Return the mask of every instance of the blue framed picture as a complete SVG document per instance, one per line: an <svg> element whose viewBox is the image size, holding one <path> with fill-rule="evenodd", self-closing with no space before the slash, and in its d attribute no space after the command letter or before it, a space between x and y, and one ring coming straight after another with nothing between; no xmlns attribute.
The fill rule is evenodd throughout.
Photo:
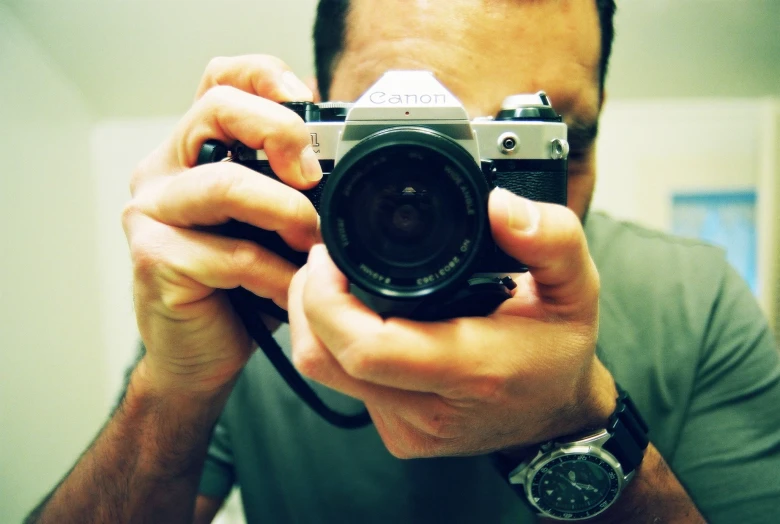
<svg viewBox="0 0 780 524"><path fill-rule="evenodd" d="M744 191L676 193L672 195L672 232L681 236L697 238L722 247L726 250L728 260L747 282L755 295L758 291L757 270L756 193L754 189Z"/></svg>

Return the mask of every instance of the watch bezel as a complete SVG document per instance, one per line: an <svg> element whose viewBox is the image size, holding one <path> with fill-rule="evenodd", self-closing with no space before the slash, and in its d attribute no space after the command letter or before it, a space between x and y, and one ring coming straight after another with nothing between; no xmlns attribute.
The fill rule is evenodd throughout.
<svg viewBox="0 0 780 524"><path fill-rule="evenodd" d="M510 475L510 482L514 484L522 484L527 499L532 506L543 516L559 520L580 520L594 517L609 508L617 499L630 479L624 474L623 469L619 462L612 454L600 447L610 435L605 431L584 439L574 442L557 444L554 449L543 450L524 467L520 467ZM538 481L546 472L546 468L550 463L563 458L575 461L581 456L594 457L613 471L607 475L614 474L614 478L610 478L610 489L606 498L594 508L581 511L561 511L544 505L538 491Z"/></svg>

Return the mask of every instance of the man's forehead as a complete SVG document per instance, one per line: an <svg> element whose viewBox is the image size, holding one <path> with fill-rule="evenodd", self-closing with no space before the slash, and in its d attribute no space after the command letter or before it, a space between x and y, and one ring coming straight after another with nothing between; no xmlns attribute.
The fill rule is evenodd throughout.
<svg viewBox="0 0 780 524"><path fill-rule="evenodd" d="M346 26L345 45L334 75L331 90L332 98L356 98L388 69L429 69L473 112L488 114L494 113L505 95L520 92L532 92L542 89L548 92L559 110L566 112L576 110L578 105L598 105L598 68L600 49L600 37L598 17L593 0L403 0L395 2L381 2L374 0L352 0Z"/></svg>

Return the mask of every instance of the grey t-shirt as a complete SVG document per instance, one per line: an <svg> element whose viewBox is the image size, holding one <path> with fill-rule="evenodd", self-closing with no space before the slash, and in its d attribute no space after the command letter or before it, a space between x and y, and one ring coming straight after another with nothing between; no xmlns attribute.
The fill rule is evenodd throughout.
<svg viewBox="0 0 780 524"><path fill-rule="evenodd" d="M621 385L628 390L650 427L650 437L710 522L772 522L780 508L780 360L775 341L746 284L727 264L721 251L694 241L684 240L616 221L600 214L590 214L586 228L590 251L602 277L598 355ZM249 523L318 522L404 523L429 522L465 523L534 522L532 514L496 471L488 457L399 460L387 453L373 426L355 430L341 430L326 423L299 400L258 351L247 363L215 429L199 492L215 497L224 497L236 483L240 488L247 519ZM336 409L356 412L363 406L357 401L315 385L320 395ZM289 347L284 328L277 335L283 347Z"/></svg>

